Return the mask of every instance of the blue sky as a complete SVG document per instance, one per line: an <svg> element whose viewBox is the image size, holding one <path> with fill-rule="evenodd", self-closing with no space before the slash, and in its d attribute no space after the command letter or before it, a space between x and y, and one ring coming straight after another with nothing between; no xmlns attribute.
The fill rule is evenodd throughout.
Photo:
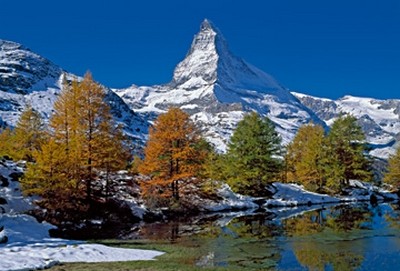
<svg viewBox="0 0 400 271"><path fill-rule="evenodd" d="M223 33L233 53L272 75L283 85L292 90L322 97L338 98L347 94L351 95L380 98L400 98L400 0L373 1L339 0L334 1L282 0L249 0L243 1L213 0L191 1L187 0L157 1L100 0L96 1L74 0L65 1L43 0L32 1L28 0L12 1L0 0L0 38L19 42L69 71L82 76L89 69L96 80L110 87L122 88L132 84L149 85L165 83L171 80L174 66L185 57L192 40L204 18L210 19Z"/></svg>

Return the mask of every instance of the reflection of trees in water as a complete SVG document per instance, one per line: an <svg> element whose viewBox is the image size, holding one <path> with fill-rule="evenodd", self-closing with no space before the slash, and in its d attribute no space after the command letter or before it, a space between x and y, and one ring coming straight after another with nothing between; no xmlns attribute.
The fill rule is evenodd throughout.
<svg viewBox="0 0 400 271"><path fill-rule="evenodd" d="M161 239L180 242L185 242L185 245L195 246L201 250L200 254L207 258L206 266L239 266L244 268L265 270L276 267L282 259L282 252L285 248L282 244L283 238L289 238L289 243L299 264L311 270L322 270L326 269L341 270L353 270L359 268L363 262L366 246L364 241L356 242L361 238L371 229L373 216L383 215L380 206L370 209L366 203L357 205L349 205L335 206L327 209L323 208L304 213L281 221L273 219L277 216L272 213L260 213L228 219L222 214L193 219L191 221L148 224L141 228L141 233L144 238L151 239ZM400 230L400 209L397 204L394 208L396 212L391 218ZM361 243L362 247L356 247ZM189 239L191 243L187 243Z"/></svg>
<svg viewBox="0 0 400 271"><path fill-rule="evenodd" d="M389 207L391 208L392 212L386 212L384 215L386 222L387 220L391 227L392 228L398 230L400 229L400 206L397 202L397 204L390 204Z"/></svg>
<svg viewBox="0 0 400 271"><path fill-rule="evenodd" d="M272 217L270 213L264 213L248 216L238 217L232 220L226 227L230 232L235 238L251 238L257 240L278 236L282 235L282 228L280 224L271 221L271 217Z"/></svg>
<svg viewBox="0 0 400 271"><path fill-rule="evenodd" d="M324 216L323 209L319 209L314 211L308 212L296 217L287 219L282 222L284 226L286 234L289 236L302 236L317 233L322 231L326 225L326 219Z"/></svg>
<svg viewBox="0 0 400 271"><path fill-rule="evenodd" d="M368 228L371 223L373 213L366 208L367 206L342 205L333 207L330 209L321 209L312 211L287 219L282 222L287 236L301 236L319 233L328 228L338 232L347 232L356 229L363 229Z"/></svg>
<svg viewBox="0 0 400 271"><path fill-rule="evenodd" d="M355 241L347 242L352 239L351 234L367 228L372 222L373 213L365 206L344 205L333 207L327 210L322 209L305 213L299 216L285 220L283 222L287 236L301 238L292 243L293 251L299 263L303 266L310 270L326 270L328 267L334 270L354 270L360 267L364 259L363 252L361 252ZM344 240L336 239L340 236L346 236Z"/></svg>
<svg viewBox="0 0 400 271"><path fill-rule="evenodd" d="M367 206L363 206L357 207L350 205L341 205L343 206L338 206L331 209L331 213L328 217L327 222L327 226L338 232L349 231L356 229L360 229L367 228L371 224L372 218L373 213L367 209Z"/></svg>
<svg viewBox="0 0 400 271"><path fill-rule="evenodd" d="M180 222L176 221L177 222L163 223L151 223L141 226L140 231L140 237L151 240L163 240L176 241L180 236Z"/></svg>
<svg viewBox="0 0 400 271"><path fill-rule="evenodd" d="M348 250L343 251L340 244L326 246L323 244L312 241L308 242L298 242L293 245L294 253L298 261L301 265L305 267L309 270L325 270L328 266L332 268L330 269L341 271L354 270L360 267L364 259L364 256Z"/></svg>
<svg viewBox="0 0 400 271"><path fill-rule="evenodd" d="M281 257L282 250L274 238L282 235L282 228L280 224L275 222L271 222L272 213L262 213L253 215L234 218L230 223L219 230L214 242L218 244L219 249L215 252L219 259L219 265L228 266L230 265L245 268L254 268L257 270L267 270L276 266Z"/></svg>

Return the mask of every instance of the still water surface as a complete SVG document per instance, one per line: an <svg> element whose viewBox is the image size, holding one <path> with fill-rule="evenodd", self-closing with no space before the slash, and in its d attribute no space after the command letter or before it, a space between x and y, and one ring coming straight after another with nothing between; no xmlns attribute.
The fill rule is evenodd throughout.
<svg viewBox="0 0 400 271"><path fill-rule="evenodd" d="M142 238L150 239L167 240L178 244L198 247L200 255L194 265L203 266L237 266L250 269L275 270L400 270L400 208L398 204L381 204L374 206L366 203L345 205L321 206L268 210L253 213L249 212L216 214L195 218L190 221L180 222L146 224L140 230Z"/></svg>

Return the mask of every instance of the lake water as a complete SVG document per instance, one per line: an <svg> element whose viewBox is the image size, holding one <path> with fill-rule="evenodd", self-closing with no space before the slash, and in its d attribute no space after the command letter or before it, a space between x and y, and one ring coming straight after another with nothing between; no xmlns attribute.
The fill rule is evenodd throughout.
<svg viewBox="0 0 400 271"><path fill-rule="evenodd" d="M326 206L317 206L294 208L265 210L258 212L244 212L215 214L194 218L184 222L156 223L143 225L140 230L141 238L168 240L172 243L198 247L200 257L193 264L201 266L237 266L250 269L275 270L400 270L400 208L398 204L380 204L372 207L369 203Z"/></svg>

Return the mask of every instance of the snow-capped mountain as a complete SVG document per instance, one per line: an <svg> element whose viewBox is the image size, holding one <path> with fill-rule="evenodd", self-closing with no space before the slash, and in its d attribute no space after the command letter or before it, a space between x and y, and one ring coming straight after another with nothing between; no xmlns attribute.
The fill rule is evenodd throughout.
<svg viewBox="0 0 400 271"><path fill-rule="evenodd" d="M52 113L53 105L59 94L62 88L62 79L64 76L68 79L79 79L79 77L66 72L56 65L46 59L17 43L9 41L0 40L0 126L15 126L21 113L28 104L40 113L45 120L49 119ZM124 131L136 142L142 145L146 138L148 123L130 109L122 100L122 99L109 89L105 88L106 92L106 101L110 104L115 120L124 126Z"/></svg>
<svg viewBox="0 0 400 271"><path fill-rule="evenodd" d="M253 110L258 112L262 115L267 116L276 124L277 129L282 136L284 142L290 142L298 128L311 120L318 123L322 123L312 111L300 103L298 99L282 86L271 76L232 54L229 49L226 41L220 31L207 20L201 24L199 33L194 37L192 44L184 60L177 65L174 72L172 81L168 84L155 86L143 87L133 86L126 89L118 89L114 90L121 98L137 112L148 114L152 117L161 112L165 111L172 106L181 108L190 114L192 118L201 128L208 139L219 149L223 151L234 129L245 113Z"/></svg>
<svg viewBox="0 0 400 271"><path fill-rule="evenodd" d="M132 86L126 89L106 89L108 102L111 106L114 118L123 125L126 133L138 144L143 146L147 136L148 122L173 105L187 111L202 130L204 134L220 151L224 151L235 127L246 112L255 111L270 118L275 124L285 143L289 143L300 126L311 121L328 127L340 113L349 113L357 117L367 136L368 141L373 149L371 154L385 159L393 152L397 142L400 138L400 100L381 100L346 96L336 101L291 92L280 84L271 76L231 53L226 41L220 31L206 19L200 27L185 58L176 66L171 82L165 85L145 86ZM61 68L19 44L14 42L0 40L0 126L14 126L24 108L29 104L43 115L44 119L49 119L53 109L53 104L62 88L62 78L75 79L79 77L66 72Z"/></svg>
<svg viewBox="0 0 400 271"><path fill-rule="evenodd" d="M357 118L360 126L362 127L368 141L373 149L370 153L377 157L386 158L394 151L397 140L400 139L400 100L377 100L379 99L345 96L337 100L333 100L315 97L308 95L292 92L302 103L313 111L314 111L329 127L340 114L350 114Z"/></svg>

